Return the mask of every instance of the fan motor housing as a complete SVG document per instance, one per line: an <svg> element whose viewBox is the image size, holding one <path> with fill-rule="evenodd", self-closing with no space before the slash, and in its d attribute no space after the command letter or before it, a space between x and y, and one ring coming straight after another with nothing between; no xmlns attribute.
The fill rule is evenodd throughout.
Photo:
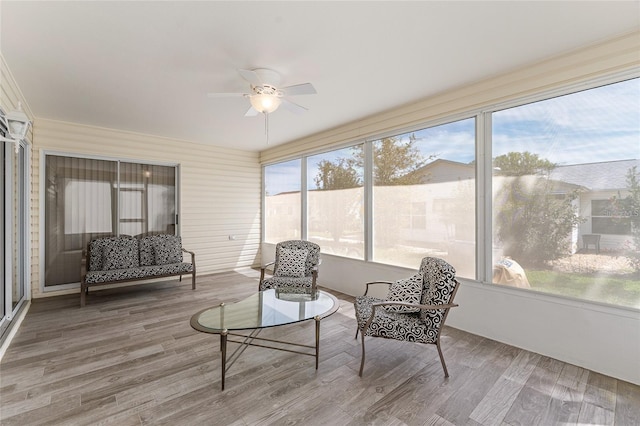
<svg viewBox="0 0 640 426"><path fill-rule="evenodd" d="M257 75L260 80L264 86L271 86L272 88L276 88L279 86L281 79L280 74L276 71L264 68L259 68L253 70Z"/></svg>

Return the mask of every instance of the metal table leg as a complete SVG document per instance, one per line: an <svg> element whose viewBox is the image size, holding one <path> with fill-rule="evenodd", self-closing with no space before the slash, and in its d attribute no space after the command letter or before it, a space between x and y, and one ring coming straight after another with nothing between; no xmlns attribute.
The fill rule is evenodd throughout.
<svg viewBox="0 0 640 426"><path fill-rule="evenodd" d="M221 360L221 390L224 390L225 386L226 361L227 343L227 330L224 330L220 335L220 340Z"/></svg>
<svg viewBox="0 0 640 426"><path fill-rule="evenodd" d="M315 366L316 371L318 369L319 357L319 346L320 340L319 342L320 334L320 322L321 318L319 316L315 316L317 317L314 317L315 323Z"/></svg>

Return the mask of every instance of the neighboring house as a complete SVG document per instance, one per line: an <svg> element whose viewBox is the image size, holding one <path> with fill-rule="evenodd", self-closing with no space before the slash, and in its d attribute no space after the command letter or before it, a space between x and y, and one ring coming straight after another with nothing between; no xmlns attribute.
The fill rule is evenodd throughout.
<svg viewBox="0 0 640 426"><path fill-rule="evenodd" d="M436 159L411 173L420 177L420 183L435 183L457 181L468 180L475 179L475 165L473 164L464 163L443 159Z"/></svg>
<svg viewBox="0 0 640 426"><path fill-rule="evenodd" d="M631 231L631 217L640 214L627 208L624 202L613 203L612 199L623 200L628 194L626 176L631 168L635 166L640 172L640 160L636 159L560 166L551 171L550 178L557 181L580 186L579 195L579 216L587 220L579 226L577 243L578 249L583 248L583 235L599 235L599 245L601 250L621 250L630 239ZM589 248L595 248L590 244Z"/></svg>
<svg viewBox="0 0 640 426"><path fill-rule="evenodd" d="M576 206L579 216L586 219L571 236L573 252L584 247L583 235L597 235L600 250L621 250L630 239L631 231L631 216L640 214L625 207L625 202L611 203L614 198L618 200L624 199L628 194L626 178L628 171L635 165L640 172L640 159L557 166L548 177L555 182L554 192L557 196L577 191L579 195ZM460 189L463 182L475 179L475 165L446 160L438 159L413 172L421 176L421 183L431 185L440 184L438 194L424 195L412 200L413 211L423 198L435 197L429 201L434 204L423 213L430 217L429 222L433 225L440 225L440 229L447 229L442 223L447 222L451 228L451 210L441 207L447 204L451 207L460 205ZM404 233L415 237L422 234L431 235L438 230L428 229L423 225L415 227L415 221L411 221L412 227ZM459 240L462 233L449 231L452 240ZM594 249L595 245L589 245L589 249Z"/></svg>

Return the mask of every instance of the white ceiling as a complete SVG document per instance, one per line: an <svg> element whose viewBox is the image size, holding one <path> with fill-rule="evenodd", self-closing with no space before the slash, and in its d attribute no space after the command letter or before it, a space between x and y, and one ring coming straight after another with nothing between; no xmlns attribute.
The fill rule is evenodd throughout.
<svg viewBox="0 0 640 426"><path fill-rule="evenodd" d="M322 2L168 1L126 2L5 1L0 1L0 49L36 117L80 123L254 151L258 151L485 78L640 28L640 1L529 1ZM310 111L300 116L281 108L269 117L270 145L266 145L263 116L243 117L250 104L243 98L207 98L208 92L247 92L248 84L237 74L237 69L270 68L282 74L282 85L312 82L319 94L293 98Z"/></svg>

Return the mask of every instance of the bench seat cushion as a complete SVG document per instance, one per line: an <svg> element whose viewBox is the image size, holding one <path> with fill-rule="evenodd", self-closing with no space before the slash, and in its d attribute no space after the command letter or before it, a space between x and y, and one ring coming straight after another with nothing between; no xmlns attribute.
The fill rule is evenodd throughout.
<svg viewBox="0 0 640 426"><path fill-rule="evenodd" d="M193 265L190 263L177 263L161 265L144 266L132 268L101 271L88 271L86 275L86 284L93 284L147 278L153 278L154 276L171 275L183 273L187 274L193 272Z"/></svg>

